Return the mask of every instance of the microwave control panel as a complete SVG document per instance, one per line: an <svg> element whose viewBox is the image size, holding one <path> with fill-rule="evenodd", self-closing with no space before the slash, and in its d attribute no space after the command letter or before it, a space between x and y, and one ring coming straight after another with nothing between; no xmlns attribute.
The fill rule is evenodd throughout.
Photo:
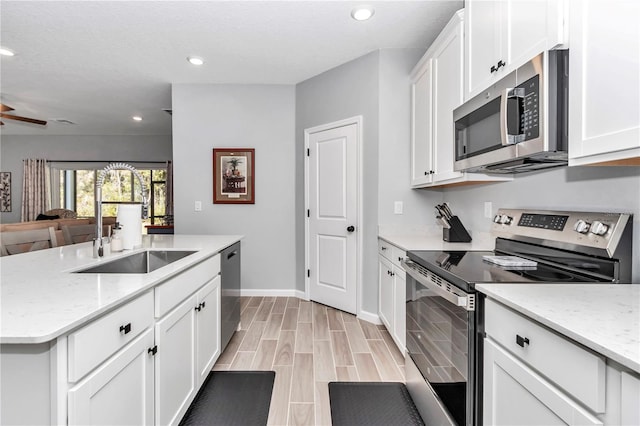
<svg viewBox="0 0 640 426"><path fill-rule="evenodd" d="M513 115L509 121L518 123L517 129L509 129L509 134L515 135L515 142L521 142L538 138L540 134L540 128L539 75L537 75L519 85L513 90L509 100L513 107L509 108L508 115Z"/></svg>

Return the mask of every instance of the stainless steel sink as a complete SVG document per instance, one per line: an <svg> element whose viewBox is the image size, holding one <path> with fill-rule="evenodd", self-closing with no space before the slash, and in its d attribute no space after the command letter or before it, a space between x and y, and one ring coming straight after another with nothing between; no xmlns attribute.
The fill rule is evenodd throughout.
<svg viewBox="0 0 640 426"><path fill-rule="evenodd" d="M149 273L197 252L198 251L162 250L145 250L119 259L74 272L79 273L100 273L123 274L142 274Z"/></svg>

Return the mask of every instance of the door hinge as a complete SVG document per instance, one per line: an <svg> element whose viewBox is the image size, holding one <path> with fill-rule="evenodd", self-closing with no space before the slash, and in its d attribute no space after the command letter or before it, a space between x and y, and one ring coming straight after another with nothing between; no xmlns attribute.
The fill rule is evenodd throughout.
<svg viewBox="0 0 640 426"><path fill-rule="evenodd" d="M308 269L307 272L307 277L310 277L310 269Z"/></svg>
<svg viewBox="0 0 640 426"><path fill-rule="evenodd" d="M310 211L311 210L307 209L307 217L310 217Z"/></svg>
<svg viewBox="0 0 640 426"><path fill-rule="evenodd" d="M156 344L153 348L149 348L148 351L151 355L155 355L156 354L158 349Z"/></svg>
<svg viewBox="0 0 640 426"><path fill-rule="evenodd" d="M307 156L310 156L310 150L311 149L307 148Z"/></svg>

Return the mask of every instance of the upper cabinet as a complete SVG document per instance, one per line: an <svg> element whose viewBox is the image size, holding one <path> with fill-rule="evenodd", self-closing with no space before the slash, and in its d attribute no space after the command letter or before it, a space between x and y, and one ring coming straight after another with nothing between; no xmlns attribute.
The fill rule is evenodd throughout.
<svg viewBox="0 0 640 426"><path fill-rule="evenodd" d="M466 0L465 5L465 26L466 38L465 61L465 100L472 98L494 82L543 51L553 48L565 42L564 15L564 1L560 0L498 0L494 1L478 0Z"/></svg>
<svg viewBox="0 0 640 426"><path fill-rule="evenodd" d="M503 176L493 177L481 174L471 174L454 171L454 133L453 110L463 102L464 47L463 20L464 13L461 9L453 17L411 73L412 89L411 185L415 188L456 184L467 182L479 182L511 179Z"/></svg>
<svg viewBox="0 0 640 426"><path fill-rule="evenodd" d="M617 1L595 0L573 0L570 5L569 33L570 37L569 72L570 79L569 96L569 165L603 164L624 165L631 164L640 165L640 25L640 3L636 0Z"/></svg>

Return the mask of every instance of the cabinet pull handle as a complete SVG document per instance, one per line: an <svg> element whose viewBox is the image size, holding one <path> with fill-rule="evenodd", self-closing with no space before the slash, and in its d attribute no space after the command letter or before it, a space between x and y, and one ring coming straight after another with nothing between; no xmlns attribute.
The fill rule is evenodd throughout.
<svg viewBox="0 0 640 426"><path fill-rule="evenodd" d="M387 250L387 247L383 246L381 248L382 252L383 251Z"/></svg>
<svg viewBox="0 0 640 426"><path fill-rule="evenodd" d="M230 259L237 254L237 251L238 250L234 251L228 254L227 256L227 260Z"/></svg>
<svg viewBox="0 0 640 426"><path fill-rule="evenodd" d="M529 345L530 343L529 339L525 337L523 338L522 336L518 335L516 335L516 343L520 346L524 348L526 346L524 345Z"/></svg>
<svg viewBox="0 0 640 426"><path fill-rule="evenodd" d="M197 312L201 311L202 307L200 303L199 305L194 308L196 312L197 310Z"/></svg>
<svg viewBox="0 0 640 426"><path fill-rule="evenodd" d="M506 65L505 61L499 60L499 62L498 62L496 70L497 70L502 67L505 67Z"/></svg>
<svg viewBox="0 0 640 426"><path fill-rule="evenodd" d="M402 257L398 257L398 261L401 262L402 262Z"/></svg>
<svg viewBox="0 0 640 426"><path fill-rule="evenodd" d="M201 306L204 310L205 306L206 306L204 300L201 304Z"/></svg>
<svg viewBox="0 0 640 426"><path fill-rule="evenodd" d="M149 348L148 351L148 353L154 356L157 352L157 346L156 344L153 348Z"/></svg>
<svg viewBox="0 0 640 426"><path fill-rule="evenodd" d="M131 323L127 323L126 325L121 325L119 329L120 332L126 335L127 334L131 331Z"/></svg>
<svg viewBox="0 0 640 426"><path fill-rule="evenodd" d="M424 175L428 175L428 172L426 171L425 170Z"/></svg>
<svg viewBox="0 0 640 426"><path fill-rule="evenodd" d="M490 69L490 73L493 73L497 71L497 70L496 66L492 65Z"/></svg>

